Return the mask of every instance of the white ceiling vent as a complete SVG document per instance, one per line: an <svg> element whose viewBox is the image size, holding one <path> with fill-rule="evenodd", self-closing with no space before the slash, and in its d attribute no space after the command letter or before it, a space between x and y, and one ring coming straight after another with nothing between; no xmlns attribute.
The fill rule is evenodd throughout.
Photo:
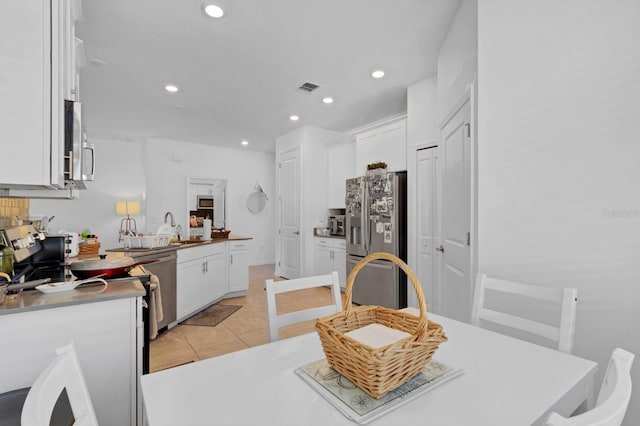
<svg viewBox="0 0 640 426"><path fill-rule="evenodd" d="M299 89L306 92L311 92L318 88L319 86L313 83L307 82L306 82L301 85L300 85L298 89Z"/></svg>

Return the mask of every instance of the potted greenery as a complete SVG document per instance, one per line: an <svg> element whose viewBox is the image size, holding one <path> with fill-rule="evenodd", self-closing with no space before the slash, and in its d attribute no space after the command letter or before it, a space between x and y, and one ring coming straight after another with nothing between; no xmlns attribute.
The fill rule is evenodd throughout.
<svg viewBox="0 0 640 426"><path fill-rule="evenodd" d="M375 162L367 165L366 176L370 176L387 173L387 164L384 162Z"/></svg>

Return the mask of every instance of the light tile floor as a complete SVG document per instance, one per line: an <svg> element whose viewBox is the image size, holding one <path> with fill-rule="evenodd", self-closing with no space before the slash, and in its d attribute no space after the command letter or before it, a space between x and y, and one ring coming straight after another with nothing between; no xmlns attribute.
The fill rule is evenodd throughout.
<svg viewBox="0 0 640 426"><path fill-rule="evenodd" d="M249 267L249 288L245 296L222 300L220 304L243 305L240 309L215 327L178 325L161 334L150 343L150 372L157 371L183 364L209 358L263 344L269 343L264 285L265 279L283 280L279 277L274 277L274 264ZM277 295L278 313L331 304L330 289L323 287L303 290ZM314 321L309 321L280 329L280 338L290 337L314 331Z"/></svg>

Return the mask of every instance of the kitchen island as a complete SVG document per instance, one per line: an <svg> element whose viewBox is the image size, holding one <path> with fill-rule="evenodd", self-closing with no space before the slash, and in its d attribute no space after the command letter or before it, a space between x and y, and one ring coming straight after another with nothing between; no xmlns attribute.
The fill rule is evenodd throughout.
<svg viewBox="0 0 640 426"><path fill-rule="evenodd" d="M139 378L142 372L142 354L143 336L142 299L146 291L138 278L132 278L124 281L109 282L108 286L88 284L75 289L58 293L44 294L36 290L23 291L17 298L8 300L0 305L0 338L3 350L2 355L4 368L0 374L0 393L32 386L38 376L55 357L55 348L74 342L99 423L107 425L131 425L142 424L138 386Z"/></svg>

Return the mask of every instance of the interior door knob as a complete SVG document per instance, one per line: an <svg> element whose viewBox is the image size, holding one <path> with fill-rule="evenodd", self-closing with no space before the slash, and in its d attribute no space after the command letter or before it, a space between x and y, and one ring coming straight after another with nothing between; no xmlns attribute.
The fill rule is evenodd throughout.
<svg viewBox="0 0 640 426"><path fill-rule="evenodd" d="M445 250L443 245L440 245L438 248L437 246L435 250L440 252L443 253L444 253Z"/></svg>
<svg viewBox="0 0 640 426"><path fill-rule="evenodd" d="M294 233L295 235L299 235L301 233L299 231L295 231Z"/></svg>

